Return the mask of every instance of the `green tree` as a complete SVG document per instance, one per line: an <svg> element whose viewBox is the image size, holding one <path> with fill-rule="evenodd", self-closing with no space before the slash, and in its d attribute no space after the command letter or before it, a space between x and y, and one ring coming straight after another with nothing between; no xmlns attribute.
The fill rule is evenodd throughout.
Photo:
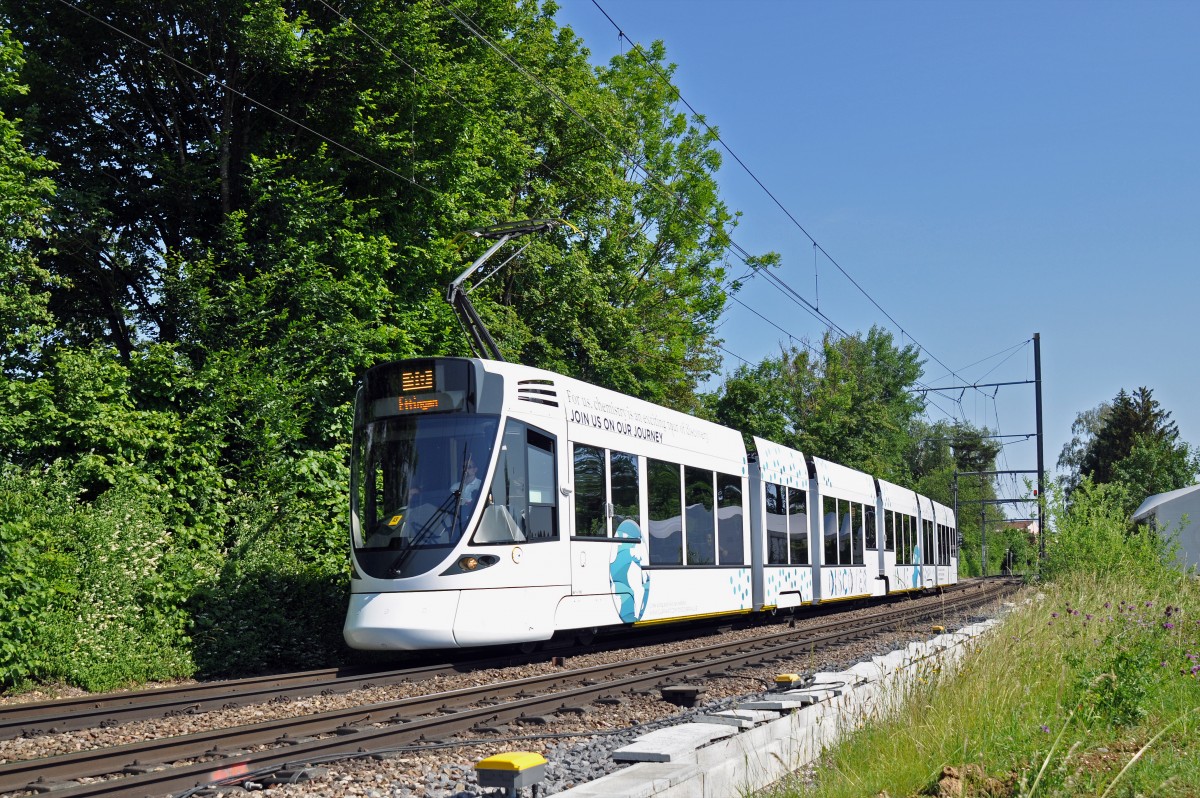
<svg viewBox="0 0 1200 798"><path fill-rule="evenodd" d="M910 391L922 371L916 346L897 347L890 333L876 327L865 334L836 339L827 334L820 349L790 348L754 367L740 366L715 395L706 400L711 414L720 422L805 452L906 485L912 478L907 456L911 447L910 431L925 403Z"/></svg>
<svg viewBox="0 0 1200 798"><path fill-rule="evenodd" d="M0 4L29 48L34 100L24 103L38 147L63 165L55 218L60 252L46 254L50 272L66 279L54 297L65 342L106 340L128 359L143 340L182 343L188 352L213 346L192 302L205 290L232 291L287 263L298 251L289 234L334 229L347 215L327 204L330 216L289 208L291 183L344 199L375 241L322 280L354 281L383 301L361 323L404 330L424 354L463 353L463 342L441 297L448 281L473 255L456 247L460 232L500 220L550 216L568 219L576 228L541 238L474 297L509 356L682 407L692 406L695 386L716 368L713 328L725 298L721 258L734 219L717 197L715 138L674 110L675 91L661 76L672 72L660 43L593 70L578 37L553 23L554 6L491 0L466 11L428 0L393 6L222 2L200 8L172 1L147 5L111 0L90 9L139 41L109 31L96 36L96 22L65 8L50 15L13 2ZM411 351L394 337L381 351L355 352L356 368Z"/></svg>
<svg viewBox="0 0 1200 798"><path fill-rule="evenodd" d="M1072 425L1072 439L1063 446L1058 461L1058 468L1066 473L1061 479L1061 484L1067 497L1078 487L1083 478L1082 467L1084 459L1092 442L1106 421L1112 405L1106 403L1102 403L1096 407L1079 413Z"/></svg>
<svg viewBox="0 0 1200 798"><path fill-rule="evenodd" d="M42 342L54 330L54 320L49 308L49 289L55 282L52 274L39 263L35 246L48 238L49 203L53 197L55 186L48 174L53 168L53 163L28 151L23 141L19 119L11 118L0 106L0 238L4 243L0 250L0 319L0 376L27 374L34 369ZM8 30L0 29L0 103L6 104L27 93L28 89L18 78L25 61L22 46Z"/></svg>
<svg viewBox="0 0 1200 798"><path fill-rule="evenodd" d="M1194 484L1200 469L1200 453L1185 444L1174 444L1151 435L1140 435L1135 437L1129 454L1115 464L1112 470L1112 481L1124 485L1129 495L1128 513L1132 514L1143 500L1149 496L1174 490Z"/></svg>
<svg viewBox="0 0 1200 798"><path fill-rule="evenodd" d="M977 473L995 470L1000 447L995 441L987 438L988 430L975 428L965 422L945 420L931 423L918 419L912 425L908 462L912 475L911 488L951 508L955 505L954 487L957 483L958 527L962 540L960 552L960 572L964 575L983 574L982 547L985 527L988 541L988 574L998 573L1003 566L1022 570L1032 562L1032 550L1028 535L1021 529L1010 525L999 505L989 503L998 498L994 480Z"/></svg>
<svg viewBox="0 0 1200 798"><path fill-rule="evenodd" d="M165 535L132 588L105 608L131 618L147 606L170 622L138 639L170 640L164 668L221 668L233 657L265 667L295 651L304 664L338 652L337 620L344 608L348 412L356 374L379 361L416 355L466 354L465 343L443 298L446 284L481 251L462 231L516 218L562 218L573 224L519 243L529 246L472 296L509 358L543 366L684 409L695 407L695 386L717 368L715 325L728 292L722 255L736 218L718 198L715 135L680 112L661 43L594 69L578 36L556 25L550 3L486 0L467 9L437 1L325 4L220 0L213 4L100 0L85 13L0 0L0 18L15 31L4 47L5 87L15 87L17 69L30 92L0 91L0 120L21 119L26 146L6 127L1 175L21 226L7 230L14 254L0 266L22 291L0 298L0 321L11 344L0 387L0 462L12 484L51 465L70 488L51 496L51 481L32 482L10 505L24 509L5 535L55 524L27 509L57 501L95 530L94 539L124 546L157 523ZM83 595L110 572L85 558L69 591ZM264 626L297 630L293 639L246 638ZM130 668L101 668L87 680L133 678ZM303 626L278 622L281 606L307 618ZM301 629L329 631L310 647ZM54 160L56 192L41 178ZM163 673L143 661L140 673Z"/></svg>
<svg viewBox="0 0 1200 798"><path fill-rule="evenodd" d="M1097 485L1120 484L1126 492L1125 511L1130 514L1146 496L1192 485L1200 469L1200 455L1179 438L1178 428L1170 415L1153 397L1150 388L1140 387L1132 395L1122 389L1111 403L1081 414L1072 429L1096 428L1079 458L1079 478L1088 480ZM1079 483L1069 478L1068 485ZM1079 451L1073 447L1072 456Z"/></svg>
<svg viewBox="0 0 1200 798"><path fill-rule="evenodd" d="M1115 466L1132 452L1136 439L1147 436L1169 445L1176 444L1179 430L1169 415L1153 397L1150 389L1141 386L1131 395L1122 388L1114 399L1098 430L1089 443L1080 464L1080 475L1091 478L1096 484L1105 484L1113 480Z"/></svg>

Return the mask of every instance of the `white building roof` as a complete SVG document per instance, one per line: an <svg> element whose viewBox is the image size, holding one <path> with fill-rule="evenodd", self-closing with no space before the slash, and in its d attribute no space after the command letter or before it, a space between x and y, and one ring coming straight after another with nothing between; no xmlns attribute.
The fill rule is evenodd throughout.
<svg viewBox="0 0 1200 798"><path fill-rule="evenodd" d="M1199 484L1155 495L1146 498L1133 514L1132 521L1137 522L1147 519L1157 508L1169 502L1200 490Z"/></svg>

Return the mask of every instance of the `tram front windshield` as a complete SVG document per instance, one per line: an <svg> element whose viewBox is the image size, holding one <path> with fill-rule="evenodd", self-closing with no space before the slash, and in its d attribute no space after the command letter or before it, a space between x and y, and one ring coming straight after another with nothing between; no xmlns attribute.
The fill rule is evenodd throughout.
<svg viewBox="0 0 1200 798"><path fill-rule="evenodd" d="M459 542L480 498L498 430L498 416L458 413L454 414L392 417L369 423L360 430L353 457L355 483L351 501L352 540L359 566L369 575L380 578L408 577L426 572L441 563L449 550Z"/></svg>

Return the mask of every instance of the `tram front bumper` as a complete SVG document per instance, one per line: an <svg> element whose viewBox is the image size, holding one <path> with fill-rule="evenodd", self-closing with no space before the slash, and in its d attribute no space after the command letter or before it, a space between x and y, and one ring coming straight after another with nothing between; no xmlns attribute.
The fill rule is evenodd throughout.
<svg viewBox="0 0 1200 798"><path fill-rule="evenodd" d="M443 591L371 593L352 594L343 631L346 642L351 648L363 650L420 650L458 647L454 637L454 622L460 598L460 590Z"/></svg>

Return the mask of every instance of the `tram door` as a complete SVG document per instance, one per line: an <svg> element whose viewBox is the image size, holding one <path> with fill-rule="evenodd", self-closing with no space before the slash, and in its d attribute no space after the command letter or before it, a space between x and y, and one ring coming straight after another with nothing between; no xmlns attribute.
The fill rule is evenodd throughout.
<svg viewBox="0 0 1200 798"><path fill-rule="evenodd" d="M645 587L646 543L643 531L641 458L628 453L575 443L573 447L573 510L570 560L572 594L576 596L605 596L606 600L596 605L614 613L611 622L631 622L640 618L645 608Z"/></svg>
<svg viewBox="0 0 1200 798"><path fill-rule="evenodd" d="M572 591L573 595L591 595L611 592L610 564L620 539L615 534L629 514L627 504L637 505L637 457L579 443L573 445L574 488L571 549Z"/></svg>

